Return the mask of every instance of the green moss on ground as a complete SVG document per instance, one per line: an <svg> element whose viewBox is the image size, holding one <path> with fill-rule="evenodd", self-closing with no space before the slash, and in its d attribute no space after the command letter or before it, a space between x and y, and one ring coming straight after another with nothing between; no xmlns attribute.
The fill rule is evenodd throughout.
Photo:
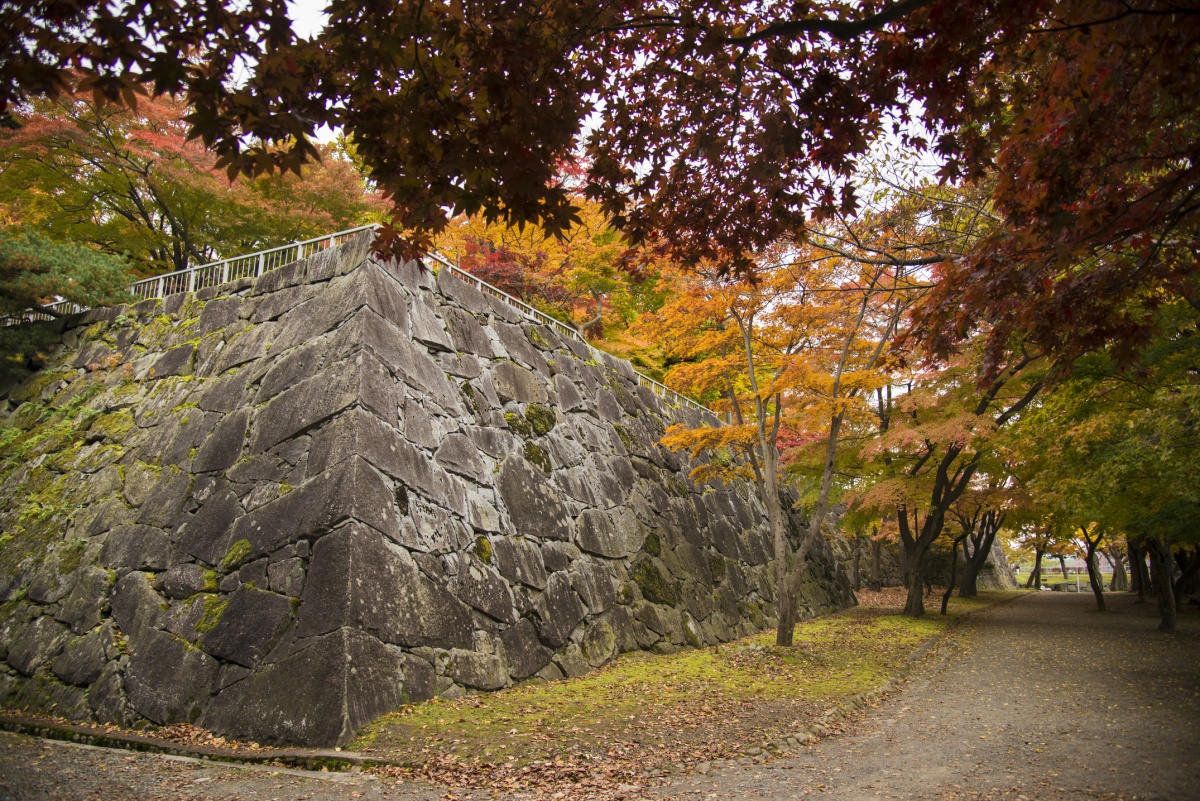
<svg viewBox="0 0 1200 801"><path fill-rule="evenodd" d="M376 720L350 748L414 762L442 759L468 764L476 760L522 764L549 759L601 757L650 768L688 759L725 758L798 729L822 711L880 686L906 666L909 654L928 637L942 632L963 613L1010 598L1014 593L981 593L979 599L952 599L950 616L931 615L917 621L900 615L898 609L861 606L797 625L794 648L775 648L773 631L724 645L661 656L640 652L622 655L608 665L581 678L545 683L528 683L506 691L413 706Z"/></svg>

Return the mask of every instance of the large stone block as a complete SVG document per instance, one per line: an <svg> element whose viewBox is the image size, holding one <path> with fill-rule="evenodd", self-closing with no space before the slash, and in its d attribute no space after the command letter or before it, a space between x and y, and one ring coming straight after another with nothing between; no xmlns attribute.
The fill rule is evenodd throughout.
<svg viewBox="0 0 1200 801"><path fill-rule="evenodd" d="M207 703L214 687L219 665L212 657L194 648L188 643L168 633L152 629L143 631L133 646L124 680L125 688L132 706L138 713L159 724L195 721Z"/></svg>
<svg viewBox="0 0 1200 801"><path fill-rule="evenodd" d="M250 556L269 554L282 545L304 539L314 539L347 520L359 520L394 538L400 534L395 512L393 490L379 474L361 458L354 457L324 471L294 490L238 519L229 534L229 541L233 543L245 540L250 544Z"/></svg>
<svg viewBox="0 0 1200 801"><path fill-rule="evenodd" d="M311 746L338 746L350 741L362 725L401 706L405 700L405 667L407 660L372 636L350 628L341 628L303 642L303 646L283 659L219 691L200 720L201 725L240 738L271 744L305 743ZM423 675L414 669L414 675L420 683Z"/></svg>
<svg viewBox="0 0 1200 801"><path fill-rule="evenodd" d="M292 601L289 597L244 586L230 596L223 611L211 630L203 636L202 647L208 653L218 658L251 668L256 667L281 635L292 617Z"/></svg>
<svg viewBox="0 0 1200 801"><path fill-rule="evenodd" d="M406 552L389 543L378 533L359 525L351 524L319 540L315 546L299 611L299 637L317 636L346 626L367 632L385 642L407 646L470 647L472 626L470 612L465 605L422 573Z"/></svg>
<svg viewBox="0 0 1200 801"><path fill-rule="evenodd" d="M571 536L571 521L567 508L560 500L557 492L541 470L533 467L521 457L511 456L503 462L496 478L496 487L507 511L515 534L553 540L569 540Z"/></svg>

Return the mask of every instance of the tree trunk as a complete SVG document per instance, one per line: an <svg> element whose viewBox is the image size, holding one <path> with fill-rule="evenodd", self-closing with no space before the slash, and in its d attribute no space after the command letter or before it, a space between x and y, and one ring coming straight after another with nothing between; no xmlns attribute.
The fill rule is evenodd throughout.
<svg viewBox="0 0 1200 801"><path fill-rule="evenodd" d="M1085 559L1091 588L1095 596L1098 611L1106 611L1102 582L1096 561L1095 552L1100 538L1098 534L1095 541L1088 537L1085 531L1084 537L1087 548Z"/></svg>
<svg viewBox="0 0 1200 801"><path fill-rule="evenodd" d="M957 561L957 552L960 541L964 540L965 537L956 538L953 543L952 550L951 569L950 578L942 598L940 614L944 616L948 614L948 603L956 583Z"/></svg>
<svg viewBox="0 0 1200 801"><path fill-rule="evenodd" d="M1065 562L1065 558L1062 554L1057 557L1060 564L1060 568L1063 581L1065 583L1067 579L1068 575L1068 571Z"/></svg>
<svg viewBox="0 0 1200 801"><path fill-rule="evenodd" d="M1183 599L1193 584L1193 579L1200 570L1200 547L1196 547L1190 554L1183 552L1176 555L1176 560L1179 564L1180 570L1180 577L1174 581L1172 586L1175 603L1176 611L1183 611Z"/></svg>
<svg viewBox="0 0 1200 801"><path fill-rule="evenodd" d="M924 596L925 574L924 558L928 548L918 542L911 547L906 544L904 548L907 568L907 587L908 591L904 615L918 618L923 616L925 612L923 600Z"/></svg>
<svg viewBox="0 0 1200 801"><path fill-rule="evenodd" d="M1035 547L1035 561L1026 584L1026 588L1032 588L1039 589L1041 585L1041 567L1044 550L1039 548Z"/></svg>
<svg viewBox="0 0 1200 801"><path fill-rule="evenodd" d="M861 532L854 537L852 572L852 584L853 588L857 593L861 588L861 570L860 570L862 551L862 541Z"/></svg>
<svg viewBox="0 0 1200 801"><path fill-rule="evenodd" d="M876 539L872 539L872 545L870 579L870 589L875 592L881 591L881 555L882 543Z"/></svg>
<svg viewBox="0 0 1200 801"><path fill-rule="evenodd" d="M1115 592L1122 592L1129 589L1129 581L1125 565L1125 555L1116 549L1110 548L1109 551L1105 552L1105 556L1113 567L1113 574L1110 582L1109 589Z"/></svg>
<svg viewBox="0 0 1200 801"><path fill-rule="evenodd" d="M1173 632L1176 628L1176 607L1173 589L1173 567L1169 545L1158 539L1144 543L1149 553L1161 621L1158 629Z"/></svg>
<svg viewBox="0 0 1200 801"><path fill-rule="evenodd" d="M1147 549L1144 541L1139 540L1135 546L1132 542L1129 546L1131 570L1138 598L1137 603L1145 602L1147 592L1152 591L1152 587L1149 573L1146 563Z"/></svg>

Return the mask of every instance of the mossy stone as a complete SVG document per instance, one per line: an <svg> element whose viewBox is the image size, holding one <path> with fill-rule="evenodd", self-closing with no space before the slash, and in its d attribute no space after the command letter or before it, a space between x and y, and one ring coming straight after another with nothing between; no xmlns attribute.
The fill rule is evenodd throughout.
<svg viewBox="0 0 1200 801"><path fill-rule="evenodd" d="M545 473L549 474L553 468L548 453L534 442L526 442L524 448L524 458L529 462L541 468Z"/></svg>
<svg viewBox="0 0 1200 801"><path fill-rule="evenodd" d="M506 423L511 430L522 436L530 436L532 432L532 427L528 421L523 417L513 412L505 412L504 416Z"/></svg>
<svg viewBox="0 0 1200 801"><path fill-rule="evenodd" d="M194 631L198 634L207 633L217 626L227 608L229 601L216 594L206 596L204 600L203 612L200 619L194 626Z"/></svg>
<svg viewBox="0 0 1200 801"><path fill-rule="evenodd" d="M252 549L251 543L245 539L241 539L232 544L221 560L219 564L221 570L227 572L240 564L250 553Z"/></svg>
<svg viewBox="0 0 1200 801"><path fill-rule="evenodd" d="M675 589L662 575L653 562L647 560L637 564L632 573L632 577L641 591L644 598L650 602L667 606L675 606L678 602L678 594Z"/></svg>
<svg viewBox="0 0 1200 801"><path fill-rule="evenodd" d="M642 549L647 553L653 556L657 556L661 555L661 542L659 537L656 533L650 532L647 536Z"/></svg>
<svg viewBox="0 0 1200 801"><path fill-rule="evenodd" d="M720 556L710 556L708 560L709 568L713 578L714 583L719 583L724 580L726 573L726 562L724 558Z"/></svg>
<svg viewBox="0 0 1200 801"><path fill-rule="evenodd" d="M627 450L634 451L638 449L638 444L637 440L618 424L612 424L615 431Z"/></svg>
<svg viewBox="0 0 1200 801"><path fill-rule="evenodd" d="M474 545L473 552L480 561L486 564L490 564L492 560L493 552L492 546L489 540L482 536L478 536Z"/></svg>
<svg viewBox="0 0 1200 801"><path fill-rule="evenodd" d="M555 427L557 420L554 411L547 407L537 404L532 404L525 410L525 416L534 435L539 436L545 435Z"/></svg>

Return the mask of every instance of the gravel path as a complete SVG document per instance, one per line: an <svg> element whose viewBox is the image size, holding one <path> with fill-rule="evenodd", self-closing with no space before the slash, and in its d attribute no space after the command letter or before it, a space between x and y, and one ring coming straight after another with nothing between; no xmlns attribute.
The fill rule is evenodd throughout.
<svg viewBox="0 0 1200 801"><path fill-rule="evenodd" d="M1091 594L1041 593L986 612L958 638L942 668L914 678L907 688L855 724L846 735L826 740L795 757L749 768L725 768L674 782L663 791L670 798L871 801L886 799L1057 801L1061 799L1158 799L1174 801L1200 800L1200 612L1181 613L1179 632L1159 633L1153 604L1135 605L1130 595L1107 596L1111 612L1097 614Z"/></svg>
<svg viewBox="0 0 1200 801"><path fill-rule="evenodd" d="M1108 596L1112 613L1096 614L1090 595L1044 594L1022 599L981 615L940 661L841 735L765 765L719 767L704 775L683 776L652 794L655 798L874 801L880 799L1055 801L1062 799L1125 799L1200 800L1200 613L1190 610L1181 616L1179 633L1156 632L1152 604L1136 606L1128 596ZM236 767L161 756L85 747L0 732L0 799L138 799L263 799L329 801L344 799L422 801L447 798L446 790L407 783L402 785L363 774L319 774L259 767Z"/></svg>

